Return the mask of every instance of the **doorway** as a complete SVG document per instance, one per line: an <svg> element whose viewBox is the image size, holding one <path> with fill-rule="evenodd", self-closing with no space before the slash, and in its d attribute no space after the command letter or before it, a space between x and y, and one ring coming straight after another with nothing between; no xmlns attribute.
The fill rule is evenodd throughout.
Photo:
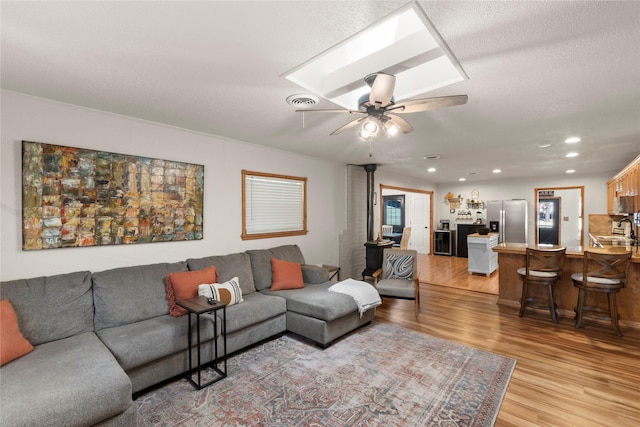
<svg viewBox="0 0 640 427"><path fill-rule="evenodd" d="M379 216L380 222L380 236L384 235L382 225L389 225L384 223L386 202L385 200L392 201L397 196L403 196L404 201L403 208L404 213L403 217L404 223L403 227L412 227L409 248L415 250L421 254L429 254L433 252L432 241L431 236L433 212L432 203L433 195L432 191L421 190L408 188L397 187L380 184L380 212ZM396 232L396 225L392 231ZM401 236L402 230L398 229Z"/></svg>
<svg viewBox="0 0 640 427"><path fill-rule="evenodd" d="M584 186L572 186L568 187L534 188L535 240L536 244L556 241L555 238L542 235L558 235L557 244L561 246L584 246L585 239L583 218L584 214ZM553 223L546 219L545 212L549 209L553 209ZM557 199L557 206L551 201ZM541 223L542 218L545 222Z"/></svg>
<svg viewBox="0 0 640 427"><path fill-rule="evenodd" d="M543 244L560 245L560 238L561 232L560 228L561 208L561 199L557 197L552 198L540 198L538 204L538 226L539 244Z"/></svg>

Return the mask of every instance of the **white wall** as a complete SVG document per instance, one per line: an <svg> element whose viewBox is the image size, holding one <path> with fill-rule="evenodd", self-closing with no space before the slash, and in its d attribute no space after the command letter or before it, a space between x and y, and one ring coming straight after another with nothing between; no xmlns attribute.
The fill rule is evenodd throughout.
<svg viewBox="0 0 640 427"><path fill-rule="evenodd" d="M455 223L455 214L449 214L449 205L444 202L445 195L450 192L458 196L460 193L465 200L471 198L471 192L476 188L479 192L479 200L526 199L528 204L528 240L531 244L535 242L534 225L535 218L534 199L534 188L540 188L557 187L584 186L584 239L588 230L588 220L589 214L607 214L607 193L606 182L612 177L608 174L593 175L548 177L532 179L505 180L477 182L469 182L453 185L439 185L434 202L437 219L451 219L451 225ZM486 221L486 209L482 215ZM475 210L471 211L475 216Z"/></svg>
<svg viewBox="0 0 640 427"><path fill-rule="evenodd" d="M0 280L7 280L83 270L98 271L121 266L178 261L188 258L239 252L254 248L266 248L284 244L299 244L308 263L338 264L338 237L345 227L345 165L250 144L93 110L3 91L1 95L1 140L0 155L1 175L0 196L1 203L0 216ZM204 239L199 241L157 243L95 247L22 251L21 218L21 140L70 146L201 164L205 164ZM241 169L308 177L308 236L241 241Z"/></svg>

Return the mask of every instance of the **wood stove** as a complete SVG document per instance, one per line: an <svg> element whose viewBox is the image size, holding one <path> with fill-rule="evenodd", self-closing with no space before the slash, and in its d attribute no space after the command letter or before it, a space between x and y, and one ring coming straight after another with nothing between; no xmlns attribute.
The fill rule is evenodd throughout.
<svg viewBox="0 0 640 427"><path fill-rule="evenodd" d="M366 268L362 273L363 281L366 276L372 276L378 269L382 267L383 257L383 252L385 248L389 248L393 246L393 241L386 241L386 243L380 244L383 242L371 241L364 244L366 248Z"/></svg>

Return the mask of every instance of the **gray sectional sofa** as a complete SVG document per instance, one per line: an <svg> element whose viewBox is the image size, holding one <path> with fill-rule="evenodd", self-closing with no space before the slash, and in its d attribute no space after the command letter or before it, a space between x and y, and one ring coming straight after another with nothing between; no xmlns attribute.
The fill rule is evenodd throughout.
<svg viewBox="0 0 640 427"><path fill-rule="evenodd" d="M216 266L219 283L238 276L243 295L244 302L227 307L227 349L232 353L288 331L302 336L322 347L373 319L375 310L369 310L361 317L355 302L347 295L326 291L331 284L326 269L305 264L304 256L295 244L273 248L176 262L127 267L92 273L87 271L30 279L8 281L0 283L0 298L10 300L16 312L21 332L35 347L33 352L0 367L0 426L82 426L86 425L131 426L136 424L136 412L132 397L151 386L186 372L188 368L188 316L170 317L164 278L170 273ZM303 264L304 288L271 292L271 257ZM204 362L213 360L212 339L221 340L220 327L214 332L211 315L202 315L200 325Z"/></svg>

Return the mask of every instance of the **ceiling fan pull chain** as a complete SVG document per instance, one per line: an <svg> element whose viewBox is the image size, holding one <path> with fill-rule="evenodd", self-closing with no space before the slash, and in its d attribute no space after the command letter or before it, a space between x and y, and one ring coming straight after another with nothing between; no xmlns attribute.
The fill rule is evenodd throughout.
<svg viewBox="0 0 640 427"><path fill-rule="evenodd" d="M371 159L372 155L372 138L369 138L369 156Z"/></svg>

